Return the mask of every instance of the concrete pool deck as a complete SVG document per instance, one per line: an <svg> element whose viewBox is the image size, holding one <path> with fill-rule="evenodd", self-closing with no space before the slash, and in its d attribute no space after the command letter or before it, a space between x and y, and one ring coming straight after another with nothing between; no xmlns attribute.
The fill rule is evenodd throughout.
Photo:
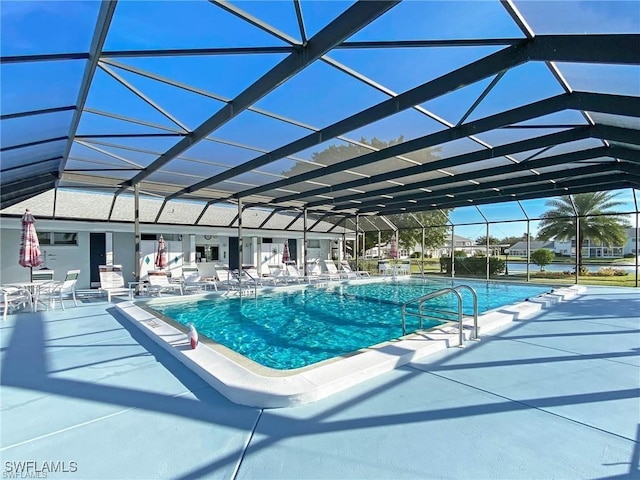
<svg viewBox="0 0 640 480"><path fill-rule="evenodd" d="M483 341L463 349L448 349L411 362L317 402L293 408L263 409L233 404L130 323L113 305L95 299L71 309L11 315L1 325L0 453L3 474L31 472L53 466L67 471L49 472L47 478L109 479L158 478L186 479L205 478L527 478L640 478L640 291L626 288L589 287L572 301L554 304L524 319L517 319L483 336Z"/></svg>

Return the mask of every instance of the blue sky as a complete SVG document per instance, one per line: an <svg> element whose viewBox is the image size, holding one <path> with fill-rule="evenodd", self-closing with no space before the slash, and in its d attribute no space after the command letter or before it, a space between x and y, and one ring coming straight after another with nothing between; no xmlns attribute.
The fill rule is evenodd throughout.
<svg viewBox="0 0 640 480"><path fill-rule="evenodd" d="M285 46L283 41L205 1L149 2L123 0L118 3L104 50L268 46ZM285 54L270 54L113 59L118 62L206 91L214 98L180 90L113 66L107 67L174 115L181 123L191 130L224 105L221 100L233 98L284 58ZM409 0L401 3L348 40L353 41L407 39L496 38L520 38L524 36L498 1L468 1L430 2ZM30 54L88 51L100 2L2 1L0 12L2 56ZM312 128L322 128L390 97L323 62L316 62L257 102L256 107L301 122ZM500 47L376 49L341 49L330 54L331 59L359 72L393 92L400 93L498 50ZM640 9L637 1L515 1L536 34L577 33L640 33ZM86 62L82 60L3 65L1 97L2 114L74 104ZM310 133L312 129L284 123L247 110L211 135L226 142L244 144L250 149L208 142L198 145L184 155L231 167ZM557 94L563 91L544 64L529 63L510 70L468 119L478 118ZM105 71L98 71L87 101L87 108L105 111L175 129L179 127L121 85ZM640 95L640 67L559 65L573 89ZM350 138L375 137L388 141L401 135L408 139L446 128L435 121L411 109L345 135ZM242 9L296 39L301 38L292 1L233 2ZM422 105L448 122L455 124L489 82L488 78ZM354 2L301 0L308 37L315 34ZM131 125L96 115L84 114L78 133L160 131L155 128ZM3 121L3 145L8 138L30 140L32 124ZM70 119L68 114L58 114L39 119L40 129L53 135L64 130ZM162 151L178 139L164 139L154 144L142 139L121 141L129 146ZM118 161L75 146L71 154L105 162ZM447 145L440 151L451 154L482 148L470 141L467 145ZM184 161L174 166L185 174L198 173L203 165ZM506 136L488 135L482 139L494 145L510 141ZM291 159L265 169L275 174L291 165ZM155 155L137 155L136 162L152 162ZM309 159L312 152L303 152L297 157ZM506 234L520 234L505 225ZM585 120L573 117L575 124Z"/></svg>

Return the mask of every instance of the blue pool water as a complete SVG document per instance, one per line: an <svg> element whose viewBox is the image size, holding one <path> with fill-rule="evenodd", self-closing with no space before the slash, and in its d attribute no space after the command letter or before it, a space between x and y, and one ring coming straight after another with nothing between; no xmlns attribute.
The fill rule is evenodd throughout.
<svg viewBox="0 0 640 480"><path fill-rule="evenodd" d="M199 297L177 302L152 301L148 304L152 309L184 325L192 323L200 333L265 366L276 369L294 369L345 354L402 336L401 319L401 304L407 301L439 289L464 283L473 287L478 294L479 312L490 310L548 291L548 287L480 282L434 281L411 280L398 282L342 284L325 288L311 288L289 291L274 291L253 297L237 298L213 298ZM429 304L439 309L455 309L455 298L450 294ZM470 293L462 291L466 314L473 314ZM407 318L407 332L418 329L417 319ZM429 328L441 322L423 323L423 328Z"/></svg>

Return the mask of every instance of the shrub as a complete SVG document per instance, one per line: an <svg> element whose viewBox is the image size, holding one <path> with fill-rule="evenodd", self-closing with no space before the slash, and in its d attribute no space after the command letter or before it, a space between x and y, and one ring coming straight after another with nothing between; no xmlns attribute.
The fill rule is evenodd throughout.
<svg viewBox="0 0 640 480"><path fill-rule="evenodd" d="M635 258L636 256L635 254L631 253L627 253L622 257L627 258Z"/></svg>
<svg viewBox="0 0 640 480"><path fill-rule="evenodd" d="M596 276L614 276L614 269L610 267L601 267L597 272Z"/></svg>
<svg viewBox="0 0 640 480"><path fill-rule="evenodd" d="M589 268L585 266L580 266L579 275L582 276L588 276L590 273ZM575 266L574 269L570 271L565 271L564 273L567 275L575 275Z"/></svg>
<svg viewBox="0 0 640 480"><path fill-rule="evenodd" d="M451 258L449 257L440 257L439 262L440 260L440 268L441 272L449 273L450 272L450 268Z"/></svg>
<svg viewBox="0 0 640 480"><path fill-rule="evenodd" d="M601 267L594 276L624 276L628 274L626 271L621 269L609 267Z"/></svg>
<svg viewBox="0 0 640 480"><path fill-rule="evenodd" d="M461 274L482 275L486 275L486 257L471 257L455 258L455 271ZM504 272L505 268L505 261L497 257L489 257L489 274L493 275ZM441 257L440 262L441 272L450 273L451 271L450 267L451 263L450 257Z"/></svg>
<svg viewBox="0 0 640 480"><path fill-rule="evenodd" d="M573 273L569 271L559 272L551 272L546 271L542 272L533 272L531 275L536 278L542 278L551 279L555 278L559 279L561 278L565 278L570 275L573 275Z"/></svg>

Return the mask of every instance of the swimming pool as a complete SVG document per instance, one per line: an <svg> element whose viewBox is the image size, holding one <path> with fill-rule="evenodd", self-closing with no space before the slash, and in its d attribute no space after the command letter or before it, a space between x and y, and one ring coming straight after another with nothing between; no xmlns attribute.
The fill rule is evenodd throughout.
<svg viewBox="0 0 640 480"><path fill-rule="evenodd" d="M185 325L192 323L201 334L266 367L281 370L300 368L331 358L346 354L402 336L400 305L411 299L453 285L468 284L477 291L480 313L548 291L548 287L478 282L405 280L398 282L356 282L320 288L270 291L253 298L227 298L195 297L183 300L166 302L161 299L150 301L147 306L164 316ZM453 308L455 299L451 296L437 298L437 308ZM462 292L465 302L465 314L472 314L470 294ZM409 319L407 326L409 332L418 328L417 319ZM441 323L433 320L422 325L426 329Z"/></svg>

